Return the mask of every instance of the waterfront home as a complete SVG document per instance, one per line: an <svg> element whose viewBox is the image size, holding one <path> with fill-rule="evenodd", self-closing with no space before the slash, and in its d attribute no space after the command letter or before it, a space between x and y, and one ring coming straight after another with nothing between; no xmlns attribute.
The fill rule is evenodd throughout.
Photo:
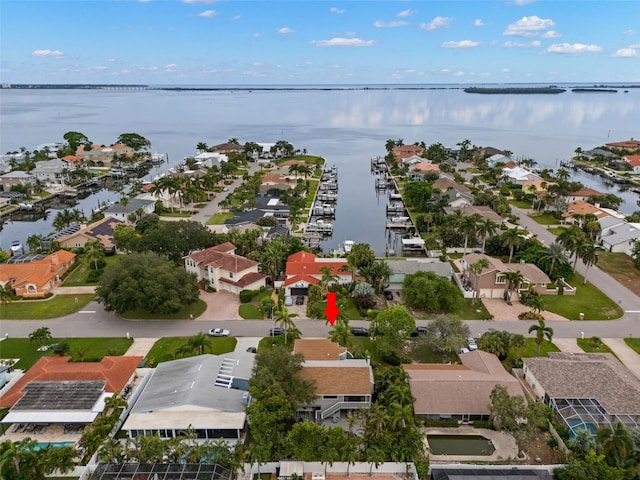
<svg viewBox="0 0 640 480"><path fill-rule="evenodd" d="M505 164L505 166L507 166L506 164L510 163L511 161L510 157L507 156L502 153L497 153L488 157L486 160L489 167L492 168L496 166L499 163Z"/></svg>
<svg viewBox="0 0 640 480"><path fill-rule="evenodd" d="M640 155L626 155L623 159L624 162L631 167L633 172L636 173L640 173Z"/></svg>
<svg viewBox="0 0 640 480"><path fill-rule="evenodd" d="M593 215L598 219L602 218L609 215L605 210L590 203L581 200L577 200L568 204L565 211L561 215L561 222L567 224L572 224L580 226L584 223L584 219L585 215Z"/></svg>
<svg viewBox="0 0 640 480"><path fill-rule="evenodd" d="M619 156L607 150L599 148L595 148L593 149L581 152L579 156L585 159L590 160L598 159L609 160L616 160Z"/></svg>
<svg viewBox="0 0 640 480"><path fill-rule="evenodd" d="M603 193L591 188L583 188L577 191L571 193L567 197L567 201L571 203L571 202L575 202L579 200L585 201L585 202L592 198L596 198L604 195Z"/></svg>
<svg viewBox="0 0 640 480"><path fill-rule="evenodd" d="M430 161L423 161L412 165L408 174L409 178L416 180L420 180L424 179L425 175L432 173L440 174L440 166L437 164L432 164Z"/></svg>
<svg viewBox="0 0 640 480"><path fill-rule="evenodd" d="M405 166L410 166L408 167L415 165L415 164L424 162L425 160L424 158L418 155L413 154L408 157L404 158L401 159L402 164Z"/></svg>
<svg viewBox="0 0 640 480"><path fill-rule="evenodd" d="M218 355L206 354L161 363L155 368L149 370L140 391L132 405L129 414L121 429L131 438L142 435L148 436L156 435L164 439L178 437L190 430L195 431L196 441L217 440L221 438L234 445L241 437L246 427L247 421L246 407L249 402L249 383L255 359L255 354L243 351Z"/></svg>
<svg viewBox="0 0 640 480"><path fill-rule="evenodd" d="M126 224L124 221L113 217L106 217L89 225L81 225L79 230L70 232L56 238L62 248L80 248L85 246L88 241L99 240L106 250L115 250L115 242L113 236L114 231L117 226Z"/></svg>
<svg viewBox="0 0 640 480"><path fill-rule="evenodd" d="M408 158L412 156L416 156L421 157L425 151L424 147L416 145L402 145L398 146L394 146L391 151L391 153L397 163L401 163L403 158Z"/></svg>
<svg viewBox="0 0 640 480"><path fill-rule="evenodd" d="M503 385L511 396L523 396L523 391L518 379L506 371L500 361L494 354L478 350L460 354L461 364L407 364L402 365L409 378L409 384L414 402L413 401L415 415L428 419L452 419L464 423L489 419L490 392L498 385Z"/></svg>
<svg viewBox="0 0 640 480"><path fill-rule="evenodd" d="M69 357L43 356L20 378L9 389L0 399L0 407L9 408L8 414L0 421L4 424L12 424L3 436L8 440L17 441L27 437L38 439L39 434L46 435L47 441L75 442L80 439L85 427L94 422L104 409L106 400L121 391L134 380L136 368L142 360L142 356L106 356L99 362L71 362Z"/></svg>
<svg viewBox="0 0 640 480"><path fill-rule="evenodd" d="M347 260L343 258L323 258L309 252L301 251L289 256L287 260L285 271L286 278L283 284L286 290L286 295L294 296L307 294L310 285L318 285L324 274L323 269L328 268L332 275L336 275L336 280L330 282L343 285L347 285L351 283L353 279L352 273L349 269Z"/></svg>
<svg viewBox="0 0 640 480"><path fill-rule="evenodd" d="M89 150L86 150L84 145L79 146L74 154L82 158L81 162L89 166L102 166L111 167L111 165L116 156L131 158L136 151L132 148L122 144L115 144L108 146L93 144Z"/></svg>
<svg viewBox="0 0 640 480"><path fill-rule="evenodd" d="M136 213L140 209L142 210L142 214L149 214L155 212L155 201L141 198L132 198L127 201L126 204L119 202L110 206L103 212L106 217L112 217L124 221L128 221L129 215Z"/></svg>
<svg viewBox="0 0 640 480"><path fill-rule="evenodd" d="M507 167L502 169L502 181L507 183L520 184L534 180L544 180L541 176L529 170L519 166L516 166L511 168Z"/></svg>
<svg viewBox="0 0 640 480"><path fill-rule="evenodd" d="M503 218L492 210L490 206L477 206L466 203L458 207L444 207L443 209L444 213L448 215L455 214L456 211L460 211L463 217L478 215L483 219L491 220L499 224L503 222Z"/></svg>
<svg viewBox="0 0 640 480"><path fill-rule="evenodd" d="M616 149L624 151L629 153L640 152L640 141L635 139L632 137L630 140L626 141L607 143L606 146L612 149Z"/></svg>
<svg viewBox="0 0 640 480"><path fill-rule="evenodd" d="M43 183L49 185L65 185L65 178L63 174L64 171L69 169L69 164L61 159L54 159L52 160L36 162L36 166L30 173Z"/></svg>
<svg viewBox="0 0 640 480"><path fill-rule="evenodd" d="M434 193L432 197L432 201L435 202L445 201L450 208L454 209L459 209L465 207L472 206L474 199L473 195L466 193L460 191L455 188L451 188L441 193Z"/></svg>
<svg viewBox="0 0 640 480"><path fill-rule="evenodd" d="M640 380L610 353L584 353L550 352L547 357L522 358L524 379L536 397L552 408L557 420L568 429L570 438L574 436L579 429L586 429L594 434L599 427L605 426L613 429L619 421L628 428L637 428L640 424Z"/></svg>
<svg viewBox="0 0 640 480"><path fill-rule="evenodd" d="M196 162L205 167L210 168L214 166L219 167L222 163L226 163L229 159L227 155L219 152L203 152L193 157Z"/></svg>
<svg viewBox="0 0 640 480"><path fill-rule="evenodd" d="M21 257L15 264L11 258L0 267L0 286L7 288L12 291L18 296L28 298L44 297L50 293L52 289L60 284L62 275L66 272L75 260L76 254L65 250L59 250L44 257L40 255L33 256L31 261L24 261Z"/></svg>
<svg viewBox="0 0 640 480"><path fill-rule="evenodd" d="M36 177L29 172L17 170L13 170L0 176L0 182L2 183L2 187L3 191L7 192L11 190L11 188L18 185L22 185L26 186L35 182Z"/></svg>
<svg viewBox="0 0 640 480"><path fill-rule="evenodd" d="M404 281L407 275L411 275L421 271L432 272L441 277L451 279L455 276L451 264L447 261L443 262L435 258L410 258L397 259L386 261L391 272L386 281L387 289L393 291L401 291L403 287Z"/></svg>
<svg viewBox="0 0 640 480"><path fill-rule="evenodd" d="M209 151L216 152L227 155L230 154L244 154L244 146L237 143L229 142L216 145L209 148Z"/></svg>
<svg viewBox="0 0 640 480"><path fill-rule="evenodd" d="M194 274L201 286L227 291L237 295L242 290L256 290L265 286L266 276L259 272L260 263L235 254L235 247L230 241L206 249L194 252L185 257L185 267L187 271Z"/></svg>
<svg viewBox="0 0 640 480"><path fill-rule="evenodd" d="M446 192L447 190L454 189L461 193L468 194L472 193L471 189L463 184L457 182L448 176L445 176L445 174L441 174L441 176L434 182L432 186L434 190L439 190L442 192Z"/></svg>
<svg viewBox="0 0 640 480"><path fill-rule="evenodd" d="M374 389L374 383L373 372L368 360L348 358L347 353L341 354L339 346L334 346L329 341L322 343L299 345L296 351L306 357L298 374L302 379L314 382L314 392L316 396L313 402L298 406L296 416L300 420L308 420L320 422L329 419L335 423L344 415L357 410L370 408ZM306 358L322 357L324 353L324 359L312 360Z"/></svg>
<svg viewBox="0 0 640 480"><path fill-rule="evenodd" d="M455 261L461 273L457 279L463 293L476 291L480 298L504 298L508 295L509 283L506 277L506 273L519 271L523 277L521 285L513 286L512 290L518 292L525 291L532 287L541 295L558 295L558 290L546 273L534 264L530 263L506 263L496 258L476 253L470 253ZM470 267L481 259L486 259L489 265L477 274L472 271ZM569 286L565 286L564 295L576 294Z"/></svg>
<svg viewBox="0 0 640 480"><path fill-rule="evenodd" d="M619 252L623 253L632 257L634 242L640 240L640 224L636 223L629 223L622 219L611 216L606 216L598 219L601 229L599 236L600 243L603 249L610 252Z"/></svg>

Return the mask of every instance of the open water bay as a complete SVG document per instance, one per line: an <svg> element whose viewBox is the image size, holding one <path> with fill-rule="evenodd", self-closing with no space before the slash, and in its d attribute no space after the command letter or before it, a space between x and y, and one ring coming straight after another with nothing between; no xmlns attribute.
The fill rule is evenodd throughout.
<svg viewBox="0 0 640 480"><path fill-rule="evenodd" d="M66 131L81 131L97 144L111 144L121 133L136 132L152 141L152 150L168 154L171 166L193 152L198 141L213 145L235 137L240 141L273 142L283 139L312 154L319 155L338 167L340 187L333 240L323 243L324 248L334 248L346 239L370 243L380 256L385 252L385 199L377 196L369 170L369 158L383 154L386 139L403 139L406 144L423 141L427 144L438 142L450 147L467 138L475 145L491 146L512 151L516 157L531 157L543 167L557 168L561 160L571 159L576 148L589 149L607 142L640 137L640 89L629 89L629 93L565 93L557 95L478 95L464 93L460 87L435 89L400 89L390 86L384 89L262 90L235 89L210 91L131 90L0 90L0 149L3 153L25 147L30 150L39 144L61 140ZM6 249L12 240L26 241L28 234L50 232L46 222L38 227L19 225L5 224L0 237L0 247ZM622 212L629 213L635 209L636 194L626 192ZM603 191L596 178L582 174L574 179Z"/></svg>

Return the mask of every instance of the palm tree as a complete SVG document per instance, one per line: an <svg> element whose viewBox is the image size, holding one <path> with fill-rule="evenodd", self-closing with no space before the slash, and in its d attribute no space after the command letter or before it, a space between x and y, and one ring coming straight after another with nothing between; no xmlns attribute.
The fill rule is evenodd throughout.
<svg viewBox="0 0 640 480"><path fill-rule="evenodd" d="M487 258L482 258L474 263L470 265L469 269L474 274L476 278L475 287L475 295L472 303L474 303L479 296L479 290L480 276L483 270L484 269L489 267L489 262Z"/></svg>
<svg viewBox="0 0 640 480"><path fill-rule="evenodd" d="M33 331L28 335L30 343L37 345L39 347L49 343L51 341L52 337L50 330L48 327L43 326Z"/></svg>
<svg viewBox="0 0 640 480"><path fill-rule="evenodd" d="M482 254L484 255L485 251L485 247L487 238L492 238L495 234L498 227L498 224L493 221L489 219L483 219L478 223L477 228L477 233L481 236L482 240Z"/></svg>
<svg viewBox="0 0 640 480"><path fill-rule="evenodd" d="M598 260L598 254L597 252L599 247L593 242L588 242L590 243L585 244L577 254L579 255L586 267L584 279L583 284L587 284L587 277L591 266L597 264Z"/></svg>
<svg viewBox="0 0 640 480"><path fill-rule="evenodd" d="M514 290L518 290L524 278L523 274L518 270L516 271L509 271L504 273L504 276L508 283L507 294L507 301L510 302L513 289Z"/></svg>
<svg viewBox="0 0 640 480"><path fill-rule="evenodd" d="M210 340L204 332L199 332L189 338L184 346L179 349L183 352L188 352L195 351L199 355L203 355L205 347L210 351L212 351L212 346Z"/></svg>
<svg viewBox="0 0 640 480"><path fill-rule="evenodd" d="M596 437L609 464L616 466L622 466L625 462L633 453L633 441L630 433L621 422L617 422L613 429L607 426L599 428L596 434Z"/></svg>
<svg viewBox="0 0 640 480"><path fill-rule="evenodd" d="M526 232L517 228L512 228L504 232L501 237L504 243L508 246L510 251L508 263L511 263L515 247L517 247L521 245L523 241L522 235Z"/></svg>
<svg viewBox="0 0 640 480"><path fill-rule="evenodd" d="M322 276L319 284L323 297L328 293L329 286L334 283L339 279L339 276L333 273L333 272L329 266L325 266L320 269Z"/></svg>
<svg viewBox="0 0 640 480"><path fill-rule="evenodd" d="M349 328L348 321L337 319L333 329L329 332L331 341L336 342L341 345L348 349L350 347L352 340L352 335Z"/></svg>
<svg viewBox="0 0 640 480"><path fill-rule="evenodd" d="M86 262L93 262L95 270L98 270L98 262L105 256L105 252L104 247L100 239L96 239L86 242L84 247L84 251L83 258Z"/></svg>
<svg viewBox="0 0 640 480"><path fill-rule="evenodd" d="M43 238L44 237L40 234L35 234L29 236L26 241L28 247L30 252L35 252L39 250L41 246L41 242Z"/></svg>
<svg viewBox="0 0 640 480"><path fill-rule="evenodd" d="M538 325L531 325L527 333L535 332L535 342L537 346L536 352L536 356L539 356L541 347L545 339L546 338L550 343L554 333L552 327L547 327L543 319L538 319Z"/></svg>
<svg viewBox="0 0 640 480"><path fill-rule="evenodd" d="M285 329L285 345L287 342L287 337L288 331L296 329L296 326L289 311L287 307L280 303L278 310L275 312L275 316L274 321L280 325L281 327Z"/></svg>
<svg viewBox="0 0 640 480"><path fill-rule="evenodd" d="M464 249L463 253L466 254L467 250L468 243L469 237L475 238L477 230L477 223L481 218L479 214L475 214L461 218L459 226L459 230L463 233L464 237Z"/></svg>
<svg viewBox="0 0 640 480"><path fill-rule="evenodd" d="M204 142L198 142L196 148L200 153L204 152L208 150L208 145Z"/></svg>
<svg viewBox="0 0 640 480"><path fill-rule="evenodd" d="M4 286L0 286L0 305L2 305L4 309L10 302L16 298L15 294L10 288L9 284ZM3 315L4 318L7 318L6 315Z"/></svg>
<svg viewBox="0 0 640 480"><path fill-rule="evenodd" d="M566 257L563 246L559 242L554 242L549 245L545 253L546 258L551 260L551 264L548 272L549 276L553 278L553 271L557 261L566 261Z"/></svg>

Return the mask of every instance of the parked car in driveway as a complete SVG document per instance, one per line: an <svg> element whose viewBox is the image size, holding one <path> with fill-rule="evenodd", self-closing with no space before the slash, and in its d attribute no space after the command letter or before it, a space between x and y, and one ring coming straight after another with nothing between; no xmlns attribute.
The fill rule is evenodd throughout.
<svg viewBox="0 0 640 480"><path fill-rule="evenodd" d="M304 305L304 296L297 296L295 301L296 305Z"/></svg>
<svg viewBox="0 0 640 480"><path fill-rule="evenodd" d="M411 337L417 337L422 335L426 335L427 331L426 327L424 326L417 326L410 334Z"/></svg>
<svg viewBox="0 0 640 480"><path fill-rule="evenodd" d="M467 344L470 351L477 350L478 348L477 344L474 338L471 337L467 339Z"/></svg>
<svg viewBox="0 0 640 480"><path fill-rule="evenodd" d="M230 331L225 329L219 328L209 329L209 334L210 336L219 337L225 337L230 336Z"/></svg>
<svg viewBox="0 0 640 480"><path fill-rule="evenodd" d="M290 296L285 296L284 303L285 306L289 306L293 305L293 298Z"/></svg>
<svg viewBox="0 0 640 480"><path fill-rule="evenodd" d="M284 335L286 331L284 328L278 327L273 327L275 328L271 328L269 332L269 336L271 336Z"/></svg>
<svg viewBox="0 0 640 480"><path fill-rule="evenodd" d="M361 327L355 327L351 329L351 334L355 336L366 337L370 336L369 335L369 331L367 328Z"/></svg>

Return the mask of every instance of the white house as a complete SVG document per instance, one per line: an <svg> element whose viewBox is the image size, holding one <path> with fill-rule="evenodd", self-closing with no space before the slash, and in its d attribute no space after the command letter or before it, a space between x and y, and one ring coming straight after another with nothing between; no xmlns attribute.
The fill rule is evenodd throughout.
<svg viewBox="0 0 640 480"><path fill-rule="evenodd" d="M203 152L193 157L193 158L202 165L210 168L213 166L219 166L223 163L229 162L228 156L222 153L218 152Z"/></svg>
<svg viewBox="0 0 640 480"><path fill-rule="evenodd" d="M424 158L418 155L413 154L411 156L404 158L401 159L403 165L414 165L418 163L425 162Z"/></svg>
<svg viewBox="0 0 640 480"><path fill-rule="evenodd" d="M53 184L64 185L65 183L63 172L64 170L69 168L68 163L58 158L50 160L37 162L35 167L31 172L37 179L46 184Z"/></svg>
<svg viewBox="0 0 640 480"><path fill-rule="evenodd" d="M537 174L520 166L518 166L511 168L503 168L502 173L502 179L510 183L519 184L523 184L528 181L543 180L543 178Z"/></svg>
<svg viewBox="0 0 640 480"><path fill-rule="evenodd" d="M199 282L203 282L209 287L237 294L242 290L256 290L265 286L266 276L258 271L260 263L235 254L235 247L230 241L220 245L214 246L207 249L192 253L185 258L185 267L188 272L195 274Z"/></svg>
<svg viewBox="0 0 640 480"><path fill-rule="evenodd" d="M610 216L606 216L598 220L601 226L600 239L603 248L610 252L621 252L630 256L632 255L633 243L636 240L640 240L640 224L629 223L621 219Z"/></svg>
<svg viewBox="0 0 640 480"><path fill-rule="evenodd" d="M111 206L104 211L105 217L113 217L127 222L130 215L138 211L138 209L142 209L143 214L149 214L154 212L155 208L155 201L136 198L129 199L125 206L123 203L117 203Z"/></svg>
<svg viewBox="0 0 640 480"><path fill-rule="evenodd" d="M625 155L627 156L623 157L623 161L624 161L631 166L634 173L640 173L640 155Z"/></svg>

